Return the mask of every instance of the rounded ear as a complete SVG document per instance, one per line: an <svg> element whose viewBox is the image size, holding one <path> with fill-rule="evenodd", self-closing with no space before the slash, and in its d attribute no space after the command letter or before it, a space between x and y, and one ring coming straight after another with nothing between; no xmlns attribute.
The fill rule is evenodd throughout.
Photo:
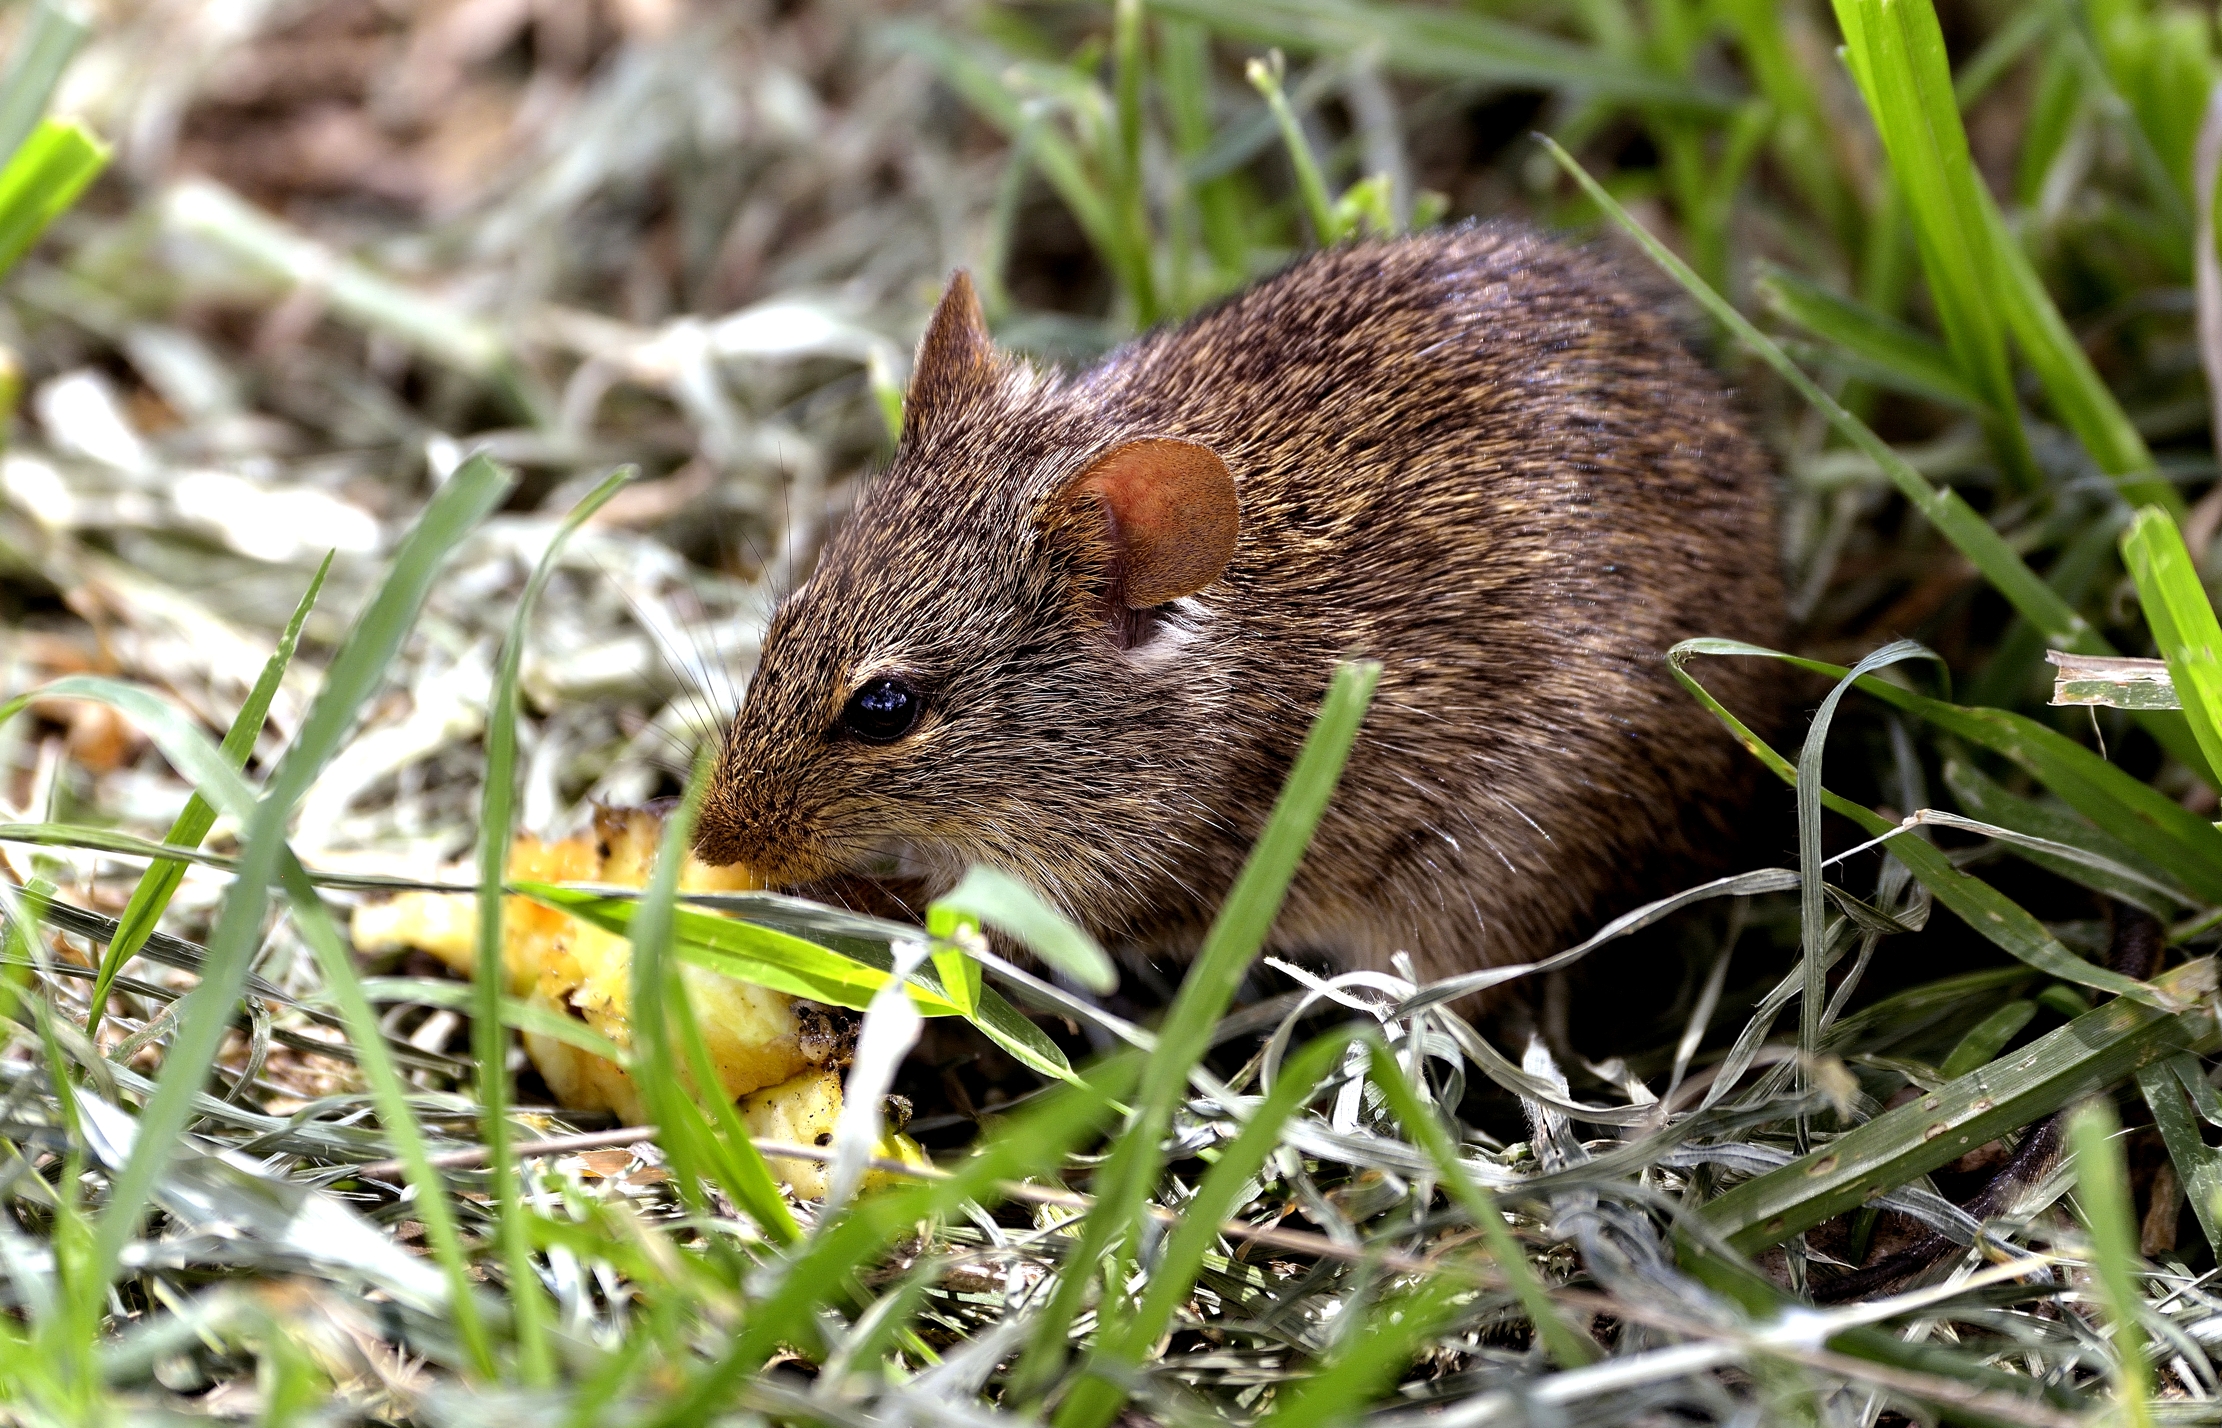
<svg viewBox="0 0 2222 1428"><path fill-rule="evenodd" d="M955 270L932 316L918 350L904 404L903 431L906 436L925 429L959 401L993 381L995 352L974 287L965 269Z"/></svg>
<svg viewBox="0 0 2222 1428"><path fill-rule="evenodd" d="M1128 441L1096 459L1067 488L1075 498L1093 497L1101 506L1113 555L1115 603L1129 609L1148 609L1204 589L1219 577L1235 551L1241 509L1235 481L1221 458L1207 446L1166 437Z"/></svg>

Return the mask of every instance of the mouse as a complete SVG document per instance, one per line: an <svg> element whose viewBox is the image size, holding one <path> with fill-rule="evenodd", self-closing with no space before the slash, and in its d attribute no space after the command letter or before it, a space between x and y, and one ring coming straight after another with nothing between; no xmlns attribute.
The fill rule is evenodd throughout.
<svg viewBox="0 0 2222 1428"><path fill-rule="evenodd" d="M1757 783L1755 762L1669 674L1667 648L1701 634L1778 647L1786 627L1773 468L1722 380L1682 341L1670 306L1640 294L1602 253L1499 220L1320 250L1177 324L1148 332L1077 373L1052 370L996 348L967 275L949 280L916 351L895 452L775 611L702 799L694 842L706 863L744 864L770 887L824 897L878 878L937 894L978 862L1019 877L1105 944L1142 957L1179 956L1197 946L1266 821L1339 661L1378 660L1380 680L1333 799L1289 888L1268 947L1382 971L1402 952L1424 980L1532 960L1720 861ZM1759 728L1781 698L1761 659L1713 663L1707 688Z"/></svg>

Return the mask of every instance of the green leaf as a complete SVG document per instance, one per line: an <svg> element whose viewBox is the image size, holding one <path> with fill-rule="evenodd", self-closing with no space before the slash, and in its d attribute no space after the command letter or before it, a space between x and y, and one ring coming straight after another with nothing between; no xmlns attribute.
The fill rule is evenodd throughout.
<svg viewBox="0 0 2222 1428"><path fill-rule="evenodd" d="M2196 1059L2180 1056L2138 1069L2137 1081L2177 1172L2177 1178L2210 1244L2222 1243L2222 1149L2205 1145L2194 1109L2186 1104L2186 1088L2193 1083L2211 1090L2204 1078L2204 1069Z"/></svg>
<svg viewBox="0 0 2222 1428"><path fill-rule="evenodd" d="M2140 1065L2181 1051L2208 1052L2222 1045L2211 1004L2201 1000L2216 987L2214 960L2208 957L2173 970L2155 983L2168 998L2192 1004L2182 1012L2165 1011L2124 997L2111 1000L2023 1048L1842 1134L1795 1161L1736 1186L1703 1207L1702 1216L1739 1251L1753 1253L1861 1205L2094 1090L2115 1084Z"/></svg>
<svg viewBox="0 0 2222 1428"><path fill-rule="evenodd" d="M1938 900L1973 929L2016 958L2059 979L2147 1002L2156 1001L2148 985L2085 961L2063 946L2027 911L1980 880L1957 869L1941 851L1915 836L1893 837L1889 849ZM1735 641L1700 639L1681 642L1669 651L1669 670L1754 756L1786 783L1796 783L1797 774L1788 763L1691 677L1683 666L1690 655L1700 653L1781 658L1792 664L1844 678L1848 670L1782 655ZM1903 827L1831 792L1820 790L1820 802L1878 837L1902 832ZM1861 688L1897 703L1920 699L1869 675L1858 680ZM1921 705L1954 713L1992 715L2000 711L1965 711L1923 700Z"/></svg>
<svg viewBox="0 0 2222 1428"><path fill-rule="evenodd" d="M2142 1268L2137 1256L2138 1234L2126 1167L2116 1137L2121 1129L2111 1101L2093 1097L2069 1118L2066 1138L2074 1160L2077 1179L2077 1197L2089 1237L2092 1265L2114 1332L2111 1359L2122 1420L2134 1428L2148 1428L2152 1420L2146 1401L2149 1386L2144 1325L2145 1301L2139 1285Z"/></svg>
<svg viewBox="0 0 2222 1428"><path fill-rule="evenodd" d="M508 1040L501 1008L505 997L503 881L514 835L519 681L524 648L539 599L570 536L638 474L634 466L616 468L573 507L551 537L520 594L501 653L488 714L478 840L472 1047L479 1070L477 1089L482 1108L481 1129L498 1208L499 1229L519 1341L520 1373L527 1384L544 1385L553 1380L553 1352L546 1333L549 1311L538 1275L531 1263L529 1239L510 1146Z"/></svg>
<svg viewBox="0 0 2222 1428"><path fill-rule="evenodd" d="M41 120L40 124L0 173L0 273L10 269L60 214L68 209L108 162L109 149L76 121Z"/></svg>
<svg viewBox="0 0 2222 1428"><path fill-rule="evenodd" d="M1094 992L1107 995L1118 987L1117 973L1106 953L1091 935L1057 911L1023 882L997 869L974 864L956 887L928 908L928 931L940 935L932 920L938 911L966 915L1017 940L1042 961Z"/></svg>
<svg viewBox="0 0 2222 1428"><path fill-rule="evenodd" d="M1759 280L1757 287L1778 314L1844 349L1862 361L1862 374L1877 378L1902 391L1975 411L1984 407L1983 398L1961 375L1949 352L1917 329L1834 293L1814 281L1777 268Z"/></svg>
<svg viewBox="0 0 2222 1428"><path fill-rule="evenodd" d="M1321 1035L1286 1060L1278 1079L1231 1144L1224 1145L1192 1198L1182 1206L1180 1219L1155 1263L1141 1301L1123 1321L1103 1323L1089 1368L1059 1405L1054 1428L1103 1428L1124 1406L1129 1395L1123 1387L1170 1326L1176 1310L1189 1299L1205 1256L1218 1241L1223 1226L1239 1209L1250 1182L1281 1142L1282 1128L1308 1104L1315 1088L1361 1031L1353 1026Z"/></svg>
<svg viewBox="0 0 2222 1428"><path fill-rule="evenodd" d="M2199 900L2156 865L2144 859L2126 843L2065 810L2012 794L1965 759L1948 758L1943 765L1943 781L1972 816L2030 836L2078 848L2098 859L2141 871L2141 878L2123 877L2088 861L2059 856L2022 845L2013 845L2016 855L2054 873L2163 916ZM2150 883L2159 882L2167 891L2165 896L2156 894Z"/></svg>
<svg viewBox="0 0 2222 1428"><path fill-rule="evenodd" d="M2142 508L2120 540L2124 561L2135 581L2148 622L2192 730L2210 766L2222 770L2222 629L2175 521L2161 508Z"/></svg>
<svg viewBox="0 0 2222 1428"><path fill-rule="evenodd" d="M673 913L676 952L682 960L728 977L832 1005L863 1010L891 974L892 960L876 965L776 929L678 906ZM967 1020L1037 1074L1070 1080L1070 1063L1047 1036L991 988L982 987L977 1011ZM634 898L526 881L513 884L510 890L618 935L628 935L638 906ZM932 970L921 968L905 988L913 1004L926 1016L963 1015Z"/></svg>
<svg viewBox="0 0 2222 1428"><path fill-rule="evenodd" d="M1982 396L1992 442L2009 482L2028 491L2041 482L2023 427L1993 281L1997 261L1952 83L1943 37L1927 0L1835 0L1834 7L1846 41L1845 55L1890 160L1891 170L1905 196L1929 290L1956 364L1969 386Z"/></svg>
<svg viewBox="0 0 2222 1428"><path fill-rule="evenodd" d="M119 920L119 931L103 955L98 978L90 995L86 1034L96 1035L113 979L153 932L184 874L187 864L177 859L162 859L145 868ZM328 576L333 557L327 554L283 632L278 643L227 731L219 752L234 769L243 768L264 725L271 704L297 648L299 636ZM197 847L212 828L217 816L214 807L196 790L162 841L176 846Z"/></svg>
<svg viewBox="0 0 2222 1428"><path fill-rule="evenodd" d="M99 1222L87 1283L105 1295L124 1246L136 1231L150 1190L192 1112L195 1097L225 1035L253 956L261 945L269 896L291 858L284 835L293 809L355 724L363 705L378 690L447 555L506 495L513 478L481 454L465 462L437 492L399 547L383 581L338 648L302 725L256 801L205 735L178 745L192 751L196 766L184 771L227 812L247 803L242 857L207 945L202 981L180 1006L178 1023L155 1092L143 1107L131 1157L112 1181L109 1203Z"/></svg>

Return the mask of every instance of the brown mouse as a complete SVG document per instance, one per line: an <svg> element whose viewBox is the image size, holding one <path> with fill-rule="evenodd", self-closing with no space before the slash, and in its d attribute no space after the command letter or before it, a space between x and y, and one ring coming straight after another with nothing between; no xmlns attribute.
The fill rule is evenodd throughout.
<svg viewBox="0 0 2222 1428"><path fill-rule="evenodd" d="M1185 323L1146 334L1076 377L1049 374L994 350L969 281L957 273L921 341L896 456L776 614L700 815L698 853L803 891L899 865L936 892L977 861L1023 878L1107 942L1143 951L1193 949L1260 831L1338 660L1363 655L1385 669L1341 784L1291 888L1272 943L1372 968L1407 950L1428 979L1543 955L1718 856L1751 761L1669 675L1664 650L1695 634L1777 643L1784 627L1771 468L1717 380L1603 261L1511 225L1490 224L1315 253ZM1708 683L1731 707L1763 715L1774 686L1759 660L1710 665Z"/></svg>

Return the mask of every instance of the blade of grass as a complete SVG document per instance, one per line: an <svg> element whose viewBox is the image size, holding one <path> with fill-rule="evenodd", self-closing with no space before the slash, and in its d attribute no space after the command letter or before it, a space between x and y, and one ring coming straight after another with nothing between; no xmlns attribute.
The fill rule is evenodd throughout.
<svg viewBox="0 0 2222 1428"><path fill-rule="evenodd" d="M106 1291L170 1148L191 1117L193 1101L228 1028L232 1010L261 939L264 914L287 857L284 832L290 813L353 726L359 711L382 681L448 553L506 496L512 478L482 455L465 462L438 491L400 546L382 583L330 661L323 686L247 821L240 867L209 941L201 982L186 999L154 1093L143 1106L132 1155L113 1181L93 1246L90 1279ZM206 751L218 779L239 780L211 746ZM208 788L204 770L194 770L196 781Z"/></svg>
<svg viewBox="0 0 2222 1428"><path fill-rule="evenodd" d="M1929 290L1957 366L1970 386L1982 395L1991 442L2009 484L2028 492L2042 484L2021 420L1993 279L1996 259L1988 250L1993 237L1976 192L1979 185L1961 121L1941 31L1926 0L1834 0L1834 9L1846 41L1845 54L1906 199Z"/></svg>
<svg viewBox="0 0 2222 1428"><path fill-rule="evenodd" d="M699 1210L708 1208L700 1186L702 1167L698 1162L698 1142L706 1130L684 1095L672 1042L673 1019L667 1009L667 998L684 998L673 959L677 886L712 765L713 751L706 745L698 751L680 804L666 817L655 864L627 932L631 945L631 1028L635 1059L634 1082L653 1122L662 1130L661 1140L683 1199Z"/></svg>
<svg viewBox="0 0 2222 1428"><path fill-rule="evenodd" d="M1448 1191L1482 1233L1491 1259L1522 1305L1553 1363L1563 1370L1594 1363L1600 1356L1594 1343L1561 1317L1507 1224L1504 1215L1466 1169L1440 1119L1422 1101L1387 1046L1376 1041L1370 1048L1371 1078L1406 1131L1427 1152Z"/></svg>
<svg viewBox="0 0 2222 1428"><path fill-rule="evenodd" d="M1104 1428L1125 1405L1129 1394L1121 1386L1143 1363L1191 1293L1204 1257L1218 1241L1221 1226L1239 1210L1245 1189L1279 1145L1284 1124L1308 1104L1319 1081L1334 1067L1360 1030L1354 1026L1323 1034L1287 1059L1279 1078L1231 1144L1224 1145L1192 1198L1182 1206L1181 1219L1153 1267L1146 1290L1133 1314L1101 1331L1086 1373L1063 1399L1053 1420L1056 1428Z"/></svg>
<svg viewBox="0 0 2222 1428"><path fill-rule="evenodd" d="M1788 1164L1739 1184L1703 1207L1702 1217L1741 1252L1753 1253L1860 1205L2091 1092L2114 1084L2142 1065L2182 1051L2210 1052L2222 1043L2214 1012L2204 998L2216 985L2212 958L2181 965L2155 981L2165 994L2190 1005L2173 1014L2124 998L2113 999L2023 1048L1846 1132Z"/></svg>
<svg viewBox="0 0 2222 1428"><path fill-rule="evenodd" d="M966 914L1018 940L1045 963L1096 993L1107 994L1115 990L1119 980L1110 959L1092 936L1058 912L1024 883L997 869L975 864L955 888L936 901L933 907Z"/></svg>
<svg viewBox="0 0 2222 1428"><path fill-rule="evenodd" d="M2019 554L1953 490L1934 487L1885 442L1808 378L1784 352L1643 227L1556 142L1544 134L1536 137L1597 205L1696 300L1822 414L1841 435L1875 461L1912 507L1928 519L2053 646L2093 653L2113 653L2087 621L2066 604L2023 562Z"/></svg>
<svg viewBox="0 0 2222 1428"><path fill-rule="evenodd" d="M1778 268L1760 279L1757 287L1778 314L1864 360L1863 375L1877 374L1902 391L1973 410L1983 407L1983 398L1963 377L1948 351L1917 329L1829 291L1819 283Z"/></svg>
<svg viewBox="0 0 2222 1428"><path fill-rule="evenodd" d="M1976 931L2018 959L2061 980L2156 1004L2156 995L2148 985L2084 961L2058 942L2033 915L1982 881L1957 869L1944 853L1919 838L1901 837L1891 843L1891 851L1937 899ZM1739 642L1701 639L1682 642L1669 651L1669 667L1675 678L1715 715L1749 752L1786 783L1796 784L1796 770L1689 675L1683 665L1692 653L1751 655L1773 654ZM1848 818L1878 837L1902 831L1905 825L1892 822L1824 788L1819 794L1822 805ZM1870 676L1860 682L1872 693L1906 694ZM1776 655L1794 664L1836 672L1836 668Z"/></svg>
<svg viewBox="0 0 2222 1428"><path fill-rule="evenodd" d="M1378 47L1385 67L1411 75L1555 90L1619 102L1645 101L1710 110L1731 109L1737 97L1643 65L1619 59L1599 48L1571 43L1473 11L1346 0L1151 0L1151 10L1201 22L1219 34L1261 46L1328 55Z"/></svg>
<svg viewBox="0 0 2222 1428"><path fill-rule="evenodd" d="M2150 506L2140 510L2120 539L2124 561L2134 579L2149 626L2165 660L2185 716L2210 765L2222 769L2222 629L2176 523L2166 511Z"/></svg>
<svg viewBox="0 0 2222 1428"><path fill-rule="evenodd" d="M410 1092L392 1058L376 1012L364 993L346 944L319 894L287 851L282 874L295 925L314 956L328 993L345 1021L357 1063L367 1081L381 1125L392 1142L414 1193L412 1206L425 1231L425 1238L446 1279L446 1311L461 1336L473 1373L483 1381L495 1378L496 1364L492 1340L477 1301L450 1194L442 1176L431 1163L425 1136L409 1106Z"/></svg>
<svg viewBox="0 0 2222 1428"><path fill-rule="evenodd" d="M104 955L90 999L86 1035L96 1036L113 979L151 934L183 877L187 864L168 858L148 865L118 920L118 931ZM243 768L265 723L269 708L296 651L300 634L330 571L333 555L327 554L225 736L219 751L233 768ZM215 823L217 811L197 789L165 836L164 843L197 848Z"/></svg>
<svg viewBox="0 0 2222 1428"><path fill-rule="evenodd" d="M858 954L878 955L872 963L776 928L680 907L673 910L677 956L693 965L739 980L838 1006L862 1010L890 974L891 961L882 949L854 939L849 944ZM1071 1079L1069 1060L1045 1034L992 988L978 987L976 1008L967 1015L944 991L933 968L924 966L913 973L907 992L926 1016L966 1015L973 1025L1029 1068L1054 1079ZM628 936L637 914L636 899L522 880L511 885L512 891L621 936Z"/></svg>
<svg viewBox="0 0 2222 1428"><path fill-rule="evenodd" d="M0 172L0 273L12 267L60 214L67 210L108 163L109 148L77 122L43 120Z"/></svg>
<svg viewBox="0 0 2222 1428"><path fill-rule="evenodd" d="M723 1095L708 1046L690 999L682 995L670 999L671 1013L700 1102L716 1133L706 1139L711 1169L730 1199L742 1209L774 1243L790 1246L799 1242L803 1234L778 1190L778 1184L729 1096Z"/></svg>
<svg viewBox="0 0 2222 1428"><path fill-rule="evenodd" d="M2150 1380L2145 1358L2144 1299L2138 1284L2137 1233L2127 1172L2116 1138L2121 1128L2110 1100L2094 1097L2069 1117L2066 1137L2077 1172L2077 1196L2091 1245L2092 1266L2111 1325L2116 1401L2125 1422L2136 1428L2148 1428L2153 1419L2147 1402Z"/></svg>
<svg viewBox="0 0 2222 1428"><path fill-rule="evenodd" d="M2203 1067L2195 1059L2179 1057L2137 1070L2138 1087L2152 1113L2178 1177L2209 1244L2222 1243L2222 1151L2205 1144L2192 1108L2187 1105L2183 1070L2188 1065L2192 1078L2205 1085Z"/></svg>
<svg viewBox="0 0 2222 1428"><path fill-rule="evenodd" d="M1295 1383L1259 1423L1259 1428L1324 1428L1360 1421L1362 1410L1394 1382L1426 1344L1456 1319L1460 1297L1468 1291L1454 1272L1421 1278L1416 1284L1372 1307L1360 1332L1352 1336L1317 1371Z"/></svg>
<svg viewBox="0 0 2222 1428"><path fill-rule="evenodd" d="M1799 1045L1800 1052L1799 1085L1802 1090L1812 1090L1811 1068L1817 1064L1826 998L1826 962L1828 927L1823 892L1821 825L1823 759L1828 732L1843 697L1862 676L1910 658L1939 659L1934 653L1912 641L1897 641L1865 657L1832 688L1815 713L1799 754L1794 780L1799 856L1802 990L1800 996ZM1918 841L1910 838L1900 840L1901 845Z"/></svg>
<svg viewBox="0 0 2222 1428"><path fill-rule="evenodd" d="M1211 1033L1265 940L1320 818L1337 784L1380 675L1378 663L1352 663L1338 667L1293 769L1242 871L1224 901L1164 1023L1145 1069L1134 1112L1098 1174L1096 1204L1083 1221L1082 1236L1040 1317L1012 1378L1014 1401L1037 1401L1062 1373L1069 1330L1097 1267L1109 1264L1108 1284L1121 1284L1131 1236L1164 1160L1162 1142L1192 1069L1210 1045Z"/></svg>
<svg viewBox="0 0 2222 1428"><path fill-rule="evenodd" d="M1047 1173L1058 1167L1067 1153L1107 1121L1140 1072L1139 1057L1131 1054L1091 1068L1086 1079L1054 1089L1042 1102L1015 1115L947 1176L855 1202L840 1218L824 1227L803 1252L782 1266L776 1285L752 1310L739 1338L725 1357L701 1372L650 1422L651 1428L693 1428L729 1401L735 1385L755 1374L782 1344L811 1344L818 1338L815 1317L823 1305L828 1286L842 1283L871 1256L921 1224L948 1216L967 1202L994 1203L996 1184Z"/></svg>
<svg viewBox="0 0 2222 1428"><path fill-rule="evenodd" d="M0 78L0 164L8 164L37 127L64 72L90 33L90 23L80 7L69 0L38 0Z"/></svg>
<svg viewBox="0 0 2222 1428"><path fill-rule="evenodd" d="M574 506L552 536L522 589L499 660L488 716L477 850L476 951L473 974L472 1042L481 1108L481 1135L489 1149L489 1164L514 1320L519 1374L525 1384L537 1387L552 1383L554 1363L547 1335L549 1308L533 1265L514 1159L510 1151L508 1037L501 1012L506 986L503 882L515 829L518 687L524 648L539 599L570 536L638 474L628 465L612 472Z"/></svg>
<svg viewBox="0 0 2222 1428"><path fill-rule="evenodd" d="M2140 868L2145 876L2166 886L2176 901L2156 895L2149 886L2070 858L2053 856L2031 848L2016 847L2017 855L2058 875L2166 917L2199 899L2157 865L2142 859L2126 843L2066 811L2014 795L1963 758L1948 758L1942 768L1945 783L1969 814L1984 821L2041 839L2067 844L2126 867Z"/></svg>
<svg viewBox="0 0 2222 1428"><path fill-rule="evenodd" d="M1245 70L1247 81L1264 97L1278 128L1296 178L1299 195L1318 247L1332 246L1344 236L1314 154L1289 103L1283 87L1284 71L1281 53L1276 49L1267 59L1250 59Z"/></svg>

